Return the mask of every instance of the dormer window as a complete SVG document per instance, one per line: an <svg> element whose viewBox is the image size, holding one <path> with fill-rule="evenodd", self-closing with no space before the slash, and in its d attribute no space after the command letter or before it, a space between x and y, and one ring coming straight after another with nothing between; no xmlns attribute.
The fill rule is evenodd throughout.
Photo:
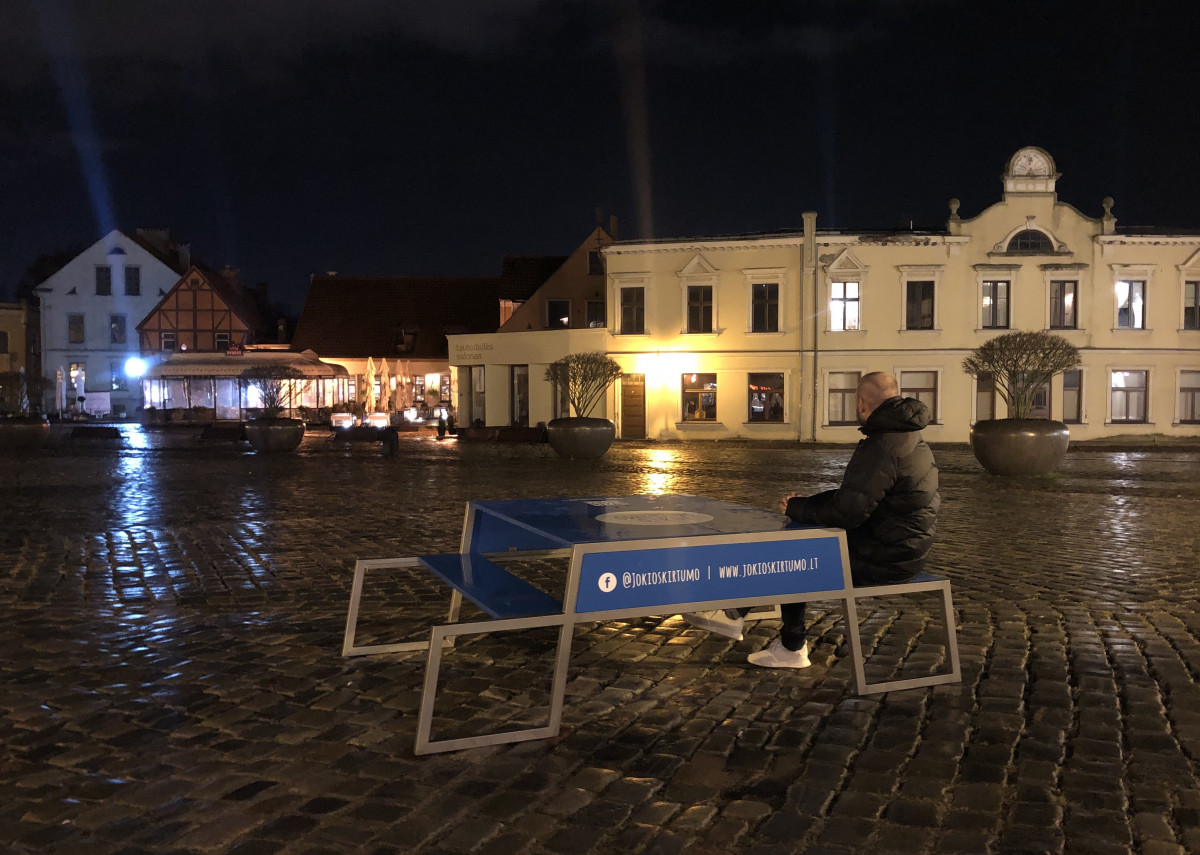
<svg viewBox="0 0 1200 855"><path fill-rule="evenodd" d="M416 331L411 329L402 329L397 332L395 343L395 348L398 353L412 353L415 343Z"/></svg>
<svg viewBox="0 0 1200 855"><path fill-rule="evenodd" d="M1054 252L1054 247L1049 237L1044 233L1036 229L1025 229L1013 236L1007 247L1007 252L1039 253L1050 254Z"/></svg>

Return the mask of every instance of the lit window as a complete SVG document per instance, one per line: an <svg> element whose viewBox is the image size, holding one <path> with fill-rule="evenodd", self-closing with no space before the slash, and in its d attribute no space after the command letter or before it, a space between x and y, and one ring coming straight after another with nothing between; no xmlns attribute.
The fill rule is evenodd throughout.
<svg viewBox="0 0 1200 855"><path fill-rule="evenodd" d="M124 372L122 363L118 362L110 362L111 387L111 391L127 391L128 387L128 382Z"/></svg>
<svg viewBox="0 0 1200 855"><path fill-rule="evenodd" d="M784 375L780 373L753 373L748 375L748 421L782 422L784 418Z"/></svg>
<svg viewBox="0 0 1200 855"><path fill-rule="evenodd" d="M682 375L682 420L687 421L716 421L716 393L717 387L716 374L690 374Z"/></svg>
<svg viewBox="0 0 1200 855"><path fill-rule="evenodd" d="M860 372L830 372L828 382L828 405L829 409L828 420L830 425L858 425L856 408L857 388L861 376Z"/></svg>
<svg viewBox="0 0 1200 855"><path fill-rule="evenodd" d="M937 419L937 402L938 380L937 371L911 371L900 373L900 396L914 398L927 406L935 423Z"/></svg>
<svg viewBox="0 0 1200 855"><path fill-rule="evenodd" d="M1148 371L1143 370L1112 371L1110 387L1112 422L1143 423L1147 422Z"/></svg>
<svg viewBox="0 0 1200 855"><path fill-rule="evenodd" d="M1179 419L1181 423L1193 424L1200 423L1200 371L1189 370L1180 372Z"/></svg>
<svg viewBox="0 0 1200 855"><path fill-rule="evenodd" d="M752 287L752 323L751 328L753 332L779 332L779 299L777 283L754 283Z"/></svg>
<svg viewBox="0 0 1200 855"><path fill-rule="evenodd" d="M830 311L830 329L834 331L851 331L860 329L860 302L859 282L831 282Z"/></svg>
<svg viewBox="0 0 1200 855"><path fill-rule="evenodd" d="M419 403L425 403L425 379L424 375L416 375L412 378L413 396L413 401Z"/></svg>
<svg viewBox="0 0 1200 855"><path fill-rule="evenodd" d="M1055 329L1077 329L1077 314L1078 282L1071 280L1058 280L1050 282L1050 328Z"/></svg>
<svg viewBox="0 0 1200 855"><path fill-rule="evenodd" d="M1009 281L984 281L982 285L982 329L1007 329L1009 325Z"/></svg>
<svg viewBox="0 0 1200 855"><path fill-rule="evenodd" d="M1145 314L1144 310L1145 296L1145 281L1121 280L1116 283L1117 329L1145 329Z"/></svg>

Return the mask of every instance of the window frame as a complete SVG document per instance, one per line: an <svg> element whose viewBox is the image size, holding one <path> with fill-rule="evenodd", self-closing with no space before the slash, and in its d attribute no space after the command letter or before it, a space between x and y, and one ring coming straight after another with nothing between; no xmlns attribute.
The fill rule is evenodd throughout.
<svg viewBox="0 0 1200 855"><path fill-rule="evenodd" d="M714 284L710 282L701 283L697 282L685 283L684 291L685 301L684 334L691 335L713 335L716 331L715 312L715 303L716 291ZM693 308L699 313L697 319L699 329L693 329Z"/></svg>
<svg viewBox="0 0 1200 855"><path fill-rule="evenodd" d="M1108 389L1108 424L1117 425L1142 424L1150 424L1150 378L1151 370L1147 367L1110 367L1108 369L1109 378ZM1121 391L1129 390L1142 391L1143 398L1141 418L1116 418L1114 406L1118 389L1114 384L1114 374L1142 374L1144 385L1140 387L1133 387L1125 386L1119 387ZM1128 411L1127 405L1123 410Z"/></svg>
<svg viewBox="0 0 1200 855"><path fill-rule="evenodd" d="M82 313L69 313L67 316L67 344L86 344L86 315ZM79 334L76 336L76 328Z"/></svg>
<svg viewBox="0 0 1200 855"><path fill-rule="evenodd" d="M1057 253L1056 243L1052 236L1041 229L1027 225L1011 235L1005 243L1005 252L1009 254L1036 255L1053 255ZM1026 235L1037 235L1040 239L1036 241L1037 246L1016 246Z"/></svg>
<svg viewBox="0 0 1200 855"><path fill-rule="evenodd" d="M787 420L787 399L786 390L787 376L785 371L768 371L766 372L747 372L746 377L747 405L746 418L746 424L784 424ZM753 395L765 393L763 400L763 418L753 418L754 408ZM765 386L753 384L752 379L764 377L778 378L778 386ZM774 393L779 395L779 415L772 418L770 414L775 407L771 397Z"/></svg>
<svg viewBox="0 0 1200 855"><path fill-rule="evenodd" d="M914 398L920 401L919 392L932 392L933 404L922 401L930 409L932 416L930 424L940 424L940 408L941 368L933 366L926 367L909 367L899 370L894 375L897 379L901 396ZM933 375L934 385L932 389L910 386L905 384L905 375L915 374L917 373ZM915 391L919 394L911 394Z"/></svg>
<svg viewBox="0 0 1200 855"><path fill-rule="evenodd" d="M1062 421L1067 424L1085 424L1085 397L1084 393L1085 383L1084 370L1080 367L1063 371L1062 402ZM1067 411L1067 406L1071 396L1072 388L1076 399L1075 412L1070 415ZM1075 374L1078 378L1078 387L1068 387L1066 381L1069 374Z"/></svg>
<svg viewBox="0 0 1200 855"><path fill-rule="evenodd" d="M1200 331L1200 279L1185 279L1183 285L1181 323L1180 331ZM1189 297L1191 298L1191 306L1188 305ZM1189 324L1189 311L1191 315Z"/></svg>
<svg viewBox="0 0 1200 855"><path fill-rule="evenodd" d="M119 362L110 362L110 391L128 391L128 378L124 373L122 364Z"/></svg>
<svg viewBox="0 0 1200 855"><path fill-rule="evenodd" d="M1075 330L1080 329L1079 323L1080 315L1080 283L1078 278L1070 279L1049 279L1047 286L1048 311L1047 318L1047 328L1053 330ZM1055 286L1071 286L1071 323L1067 324L1066 291L1062 295L1058 307L1060 317L1056 317L1056 303Z"/></svg>
<svg viewBox="0 0 1200 855"><path fill-rule="evenodd" d="M571 306L571 302L570 298L552 297L545 298L545 315L544 320L546 329L551 330L570 329ZM557 322L556 315L552 310L553 305L562 303L566 306L566 318L565 322Z"/></svg>
<svg viewBox="0 0 1200 855"><path fill-rule="evenodd" d="M863 375L862 370L826 370L825 375L825 426L834 427L860 426L857 417L857 389ZM855 378L853 385L848 387L842 386L834 387L832 382L833 376L851 376ZM834 409L833 402L835 394L842 402L843 420L834 420L833 415Z"/></svg>
<svg viewBox="0 0 1200 855"><path fill-rule="evenodd" d="M178 348L178 337L175 331L160 331L159 335L160 339L160 352L176 352Z"/></svg>
<svg viewBox="0 0 1200 855"><path fill-rule="evenodd" d="M141 296L141 268L137 265L128 265L124 267L123 280L124 278L124 296ZM133 281L131 282L131 273Z"/></svg>
<svg viewBox="0 0 1200 855"><path fill-rule="evenodd" d="M1176 424L1183 425L1200 424L1200 368L1177 368L1176 381ZM1192 382L1196 385L1184 386L1184 375L1196 375ZM1190 397L1190 418L1185 417L1185 410L1189 409L1185 405L1184 398L1185 394Z"/></svg>
<svg viewBox="0 0 1200 855"><path fill-rule="evenodd" d="M719 385L717 372L687 372L681 374L679 422L683 424L719 424L717 405L719 401L717 395ZM707 394L712 396L712 418L700 414L706 410L704 405ZM696 401L695 416L689 418L688 402L693 395ZM711 388L705 385L708 381L704 378L712 378ZM687 388L690 382L694 388Z"/></svg>
<svg viewBox="0 0 1200 855"><path fill-rule="evenodd" d="M900 269L901 273L901 286L899 295L901 318L901 331L909 331L926 333L940 331L940 303L941 279L945 269L940 266L901 265ZM921 283L932 282L932 298L931 325L927 327L910 327L908 323L909 293L910 284Z"/></svg>
<svg viewBox="0 0 1200 855"><path fill-rule="evenodd" d="M1147 281L1143 279L1127 278L1121 277L1114 284L1114 305L1115 309L1114 330L1134 331L1147 329ZM1140 291L1141 306L1140 311L1140 323L1135 325L1134 308L1134 290ZM1130 286L1123 304L1116 290L1124 285ZM1129 323L1121 324L1121 316L1123 311L1128 313Z"/></svg>
<svg viewBox="0 0 1200 855"><path fill-rule="evenodd" d="M585 320L588 328L593 329L602 329L607 326L606 301L599 299L587 299L585 306ZM598 313L596 310L598 306Z"/></svg>
<svg viewBox="0 0 1200 855"><path fill-rule="evenodd" d="M828 280L828 297L827 306L828 316L827 329L831 332L862 332L862 281L856 278L842 277ZM847 326L847 315L846 308L851 302L855 305L856 325L852 327ZM834 311L835 302L841 304L840 316L841 320L841 326L835 325L834 320L840 315ZM854 297L849 297L845 290L850 284L854 286L856 293ZM843 290L842 296L835 296L835 290L837 286L842 286Z"/></svg>
<svg viewBox="0 0 1200 855"><path fill-rule="evenodd" d="M987 278L980 281L980 322L979 329L984 330L1007 330L1011 328L1012 298L1012 280L1008 278ZM989 296L988 291L990 285L994 293L1003 285L1003 323L998 317L998 307L1000 300L996 293L991 294L992 303L991 312L992 318L988 318L989 310L985 303Z"/></svg>
<svg viewBox="0 0 1200 855"><path fill-rule="evenodd" d="M126 316L123 314L110 314L110 338L109 343L115 345L123 345L128 344L128 328ZM118 339L117 335L118 327L120 332L120 338Z"/></svg>
<svg viewBox="0 0 1200 855"><path fill-rule="evenodd" d="M780 294L782 290L778 281L765 280L750 282L749 334L771 334L780 332ZM763 298L759 298L756 292L760 288L766 290ZM760 306L763 314L763 328L759 328ZM773 295L770 289L774 289Z"/></svg>
<svg viewBox="0 0 1200 855"><path fill-rule="evenodd" d="M645 285L623 285L617 286L618 298L618 311L615 319L617 328L616 335L646 335L646 289ZM626 295L636 294L638 299L634 301L626 301ZM636 325L636 329L627 328L627 319L632 327Z"/></svg>
<svg viewBox="0 0 1200 855"><path fill-rule="evenodd" d="M95 296L112 296L112 265L107 264L103 265L96 264L95 267Z"/></svg>

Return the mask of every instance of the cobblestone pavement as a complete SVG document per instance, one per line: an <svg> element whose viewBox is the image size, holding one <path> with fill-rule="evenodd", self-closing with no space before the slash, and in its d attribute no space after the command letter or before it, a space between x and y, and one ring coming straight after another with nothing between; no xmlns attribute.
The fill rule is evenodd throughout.
<svg viewBox="0 0 1200 855"><path fill-rule="evenodd" d="M1020 482L987 477L963 446L937 449L944 501L932 569L953 578L964 676L961 684L858 698L832 603L810 609L815 665L797 673L751 668L744 656L770 641L778 622L760 620L739 643L688 628L676 615L578 627L562 733L557 739L416 757L412 751L424 657L412 654L343 658L339 655L354 560L456 550L466 499L684 491L772 508L782 492L835 486L850 450L718 443L618 445L600 462L500 455L426 439L406 441L393 459L370 447L336 448L311 434L298 456L256 456L239 445L131 432L120 442L56 442L38 453L0 457L0 846L14 853L515 853L1147 853L1200 852L1200 660L1197 556L1200 552L1200 451L1175 449L1070 452L1057 477ZM464 638L446 658L436 735L537 718L547 695L550 638L535 632ZM935 601L872 602L865 629L874 668L929 669L940 657ZM445 595L422 578L383 573L368 586L360 641L416 638L444 614Z"/></svg>

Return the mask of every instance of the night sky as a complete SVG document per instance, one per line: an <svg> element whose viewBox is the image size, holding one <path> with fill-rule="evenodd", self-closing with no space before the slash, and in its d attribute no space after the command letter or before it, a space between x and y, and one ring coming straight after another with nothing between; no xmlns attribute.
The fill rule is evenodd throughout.
<svg viewBox="0 0 1200 855"><path fill-rule="evenodd" d="M1059 198L1096 217L1110 194L1119 224L1200 229L1200 53L1193 44L1200 11L1193 2L993 2L986 0L794 0L766 3L701 0L43 0L0 0L0 296L10 300L24 271L39 254L92 243L112 228L167 227L207 265L240 267L244 282L266 281L292 311L299 311L312 272L357 274L496 275L503 254L567 254L591 231L598 208L620 219L620 238L711 236L801 228L803 210L817 210L819 228L942 228L953 196L968 218L1000 198L1000 174L1012 153L1024 145L1041 145L1057 160Z"/></svg>

